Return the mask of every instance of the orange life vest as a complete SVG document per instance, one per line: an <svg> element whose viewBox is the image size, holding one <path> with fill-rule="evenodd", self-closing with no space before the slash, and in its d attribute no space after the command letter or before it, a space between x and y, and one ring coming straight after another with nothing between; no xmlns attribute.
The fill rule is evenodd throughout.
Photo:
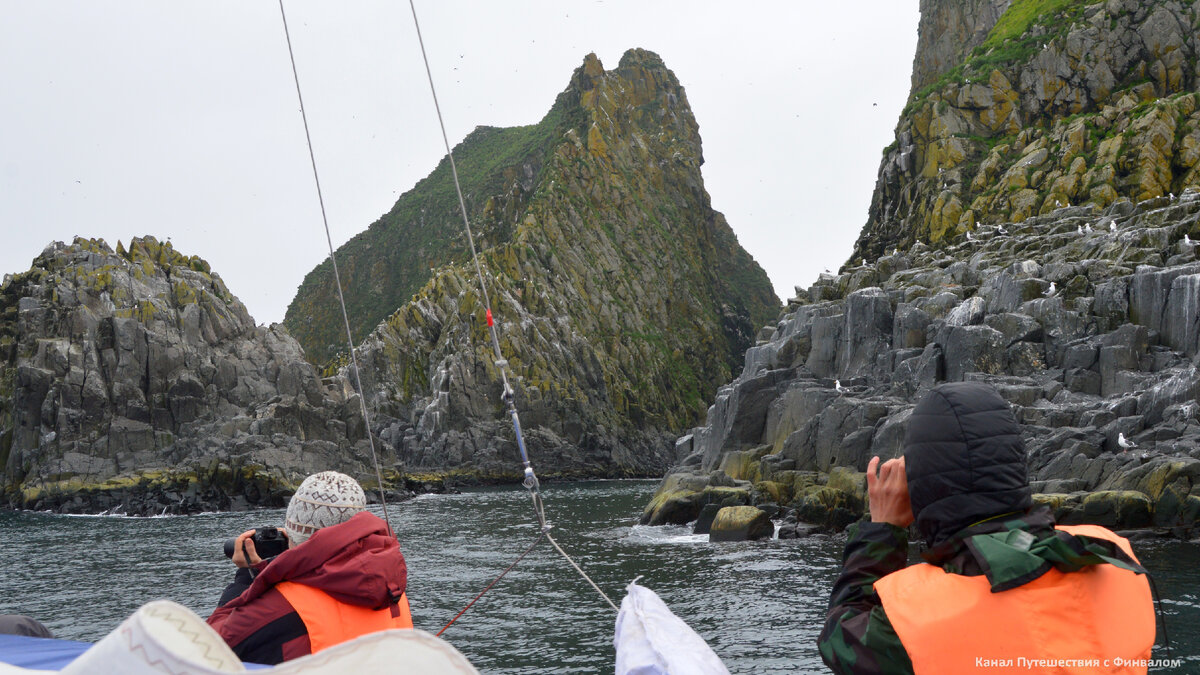
<svg viewBox="0 0 1200 675"><path fill-rule="evenodd" d="M1077 572L1065 573L1052 569L1034 581L1013 589L992 593L986 576L965 576L945 572L941 567L921 563L887 575L873 584L888 618L911 659L916 675L956 673L1054 673L1059 674L1146 673L1156 630L1149 584L1145 576L1108 564L1091 565ZM1129 542L1103 527L1086 525L1058 527L1068 533L1113 541L1133 558Z"/></svg>
<svg viewBox="0 0 1200 675"><path fill-rule="evenodd" d="M316 653L324 649L369 633L391 629L413 629L409 604L406 595L402 594L396 606L375 610L338 601L323 591L295 582L281 582L275 586L297 612L304 623L309 637L311 653Z"/></svg>

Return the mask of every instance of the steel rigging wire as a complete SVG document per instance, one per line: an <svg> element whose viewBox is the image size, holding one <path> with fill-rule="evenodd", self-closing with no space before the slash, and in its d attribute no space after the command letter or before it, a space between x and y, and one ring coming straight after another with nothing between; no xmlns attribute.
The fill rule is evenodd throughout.
<svg viewBox="0 0 1200 675"><path fill-rule="evenodd" d="M513 426L515 437L524 467L524 485L529 492L540 530L537 540L481 592L440 631L440 635L519 562L544 538L550 543L615 612L619 608L566 552L550 534L551 526L545 516L539 483L528 455L514 398L514 391L509 382L508 363L501 350L490 301L490 297L469 222L456 166L449 142L413 0L408 0L441 132L452 174L459 205L486 311L486 320L495 357L494 365L500 370L503 400ZM388 513L381 470L373 440L372 427L351 330L321 187L283 0L279 0L279 5L317 193L331 262L350 353L353 382L357 387L385 519L390 533L395 537Z"/></svg>

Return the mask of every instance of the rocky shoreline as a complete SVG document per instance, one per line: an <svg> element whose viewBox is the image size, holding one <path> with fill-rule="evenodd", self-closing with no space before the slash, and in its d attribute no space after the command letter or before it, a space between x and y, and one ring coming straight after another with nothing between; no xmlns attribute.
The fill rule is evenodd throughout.
<svg viewBox="0 0 1200 675"><path fill-rule="evenodd" d="M221 464L212 474L201 475L191 472L149 471L90 484L81 483L31 492L20 510L66 514L115 515L134 517L147 517L276 508L286 507L295 486L280 483L265 467L244 466L234 471ZM389 504L403 502L422 494L458 494L460 489L519 484L524 477L518 473L491 473L457 470L442 472L401 473L394 470L384 470L385 498ZM547 472L538 476L543 486L580 481L621 479L644 480L655 476L593 475L576 472ZM378 488L373 477L362 479L368 504L380 503Z"/></svg>
<svg viewBox="0 0 1200 675"><path fill-rule="evenodd" d="M222 511L243 511L262 508L281 508L286 506L295 487L277 481L276 476L262 467L248 466L233 470L221 464L210 475L191 472L150 471L91 484L84 483L33 491L26 496L23 510L71 514L117 515L143 517L170 515L186 515ZM393 471L385 479L385 497L389 503L406 501L420 494L457 493L458 486L488 484L485 479L448 475L397 475ZM365 490L369 504L380 503L379 492L374 484L366 484Z"/></svg>
<svg viewBox="0 0 1200 675"><path fill-rule="evenodd" d="M758 505L786 515L781 536L822 528L835 531L862 517L866 509L865 468L870 456L898 456L907 418L921 393L940 381L979 380L993 384L1012 405L1029 451L1029 470L1037 501L1052 507L1061 523L1093 522L1117 529L1152 528L1190 537L1200 520L1200 267L1192 241L1200 238L1200 193L1190 190L1178 197L1118 203L1108 208L1070 207L1020 222L980 228L975 235L936 249L920 244L864 265L850 266L797 293L778 324L763 330L759 344L747 351L743 375L719 390L705 424L676 441L680 463L668 473L642 516L643 524L684 523L696 520L707 505ZM1128 451L1117 444L1122 435L1137 445Z"/></svg>

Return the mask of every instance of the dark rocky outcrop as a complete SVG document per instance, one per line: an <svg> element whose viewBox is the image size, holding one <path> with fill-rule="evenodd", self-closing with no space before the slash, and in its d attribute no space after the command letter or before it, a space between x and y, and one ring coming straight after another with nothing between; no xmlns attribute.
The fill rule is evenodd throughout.
<svg viewBox="0 0 1200 675"><path fill-rule="evenodd" d="M1115 527L1194 528L1200 517L1200 260L1183 238L1200 239L1200 193L1189 189L1178 198L1118 203L1102 212L1092 207L1073 207L1007 225L1007 236L990 227L936 248L921 245L823 278L793 299L778 324L764 329L759 344L747 352L743 374L719 390L706 422L678 441L688 455L668 475L642 517L647 524L694 521L703 505L735 495L741 504L774 504L795 510L798 521L838 529L862 516L866 509L865 468L871 456L898 456L908 415L921 394L940 381L979 380L993 384L1012 405L1025 436L1036 499L1053 507L1064 523L1095 522ZM1127 451L1116 444L1120 433L1138 445ZM1094 232L1080 235L1077 228L1092 222Z"/></svg>
<svg viewBox="0 0 1200 675"><path fill-rule="evenodd" d="M176 513L280 504L295 485L312 471L336 468L362 478L373 477L356 396L338 379L323 384L295 341L279 326L259 327L204 260L176 252L171 245L146 236L114 251L101 240L76 239L70 246L55 242L44 250L28 272L7 276L0 290L0 483L8 507L96 512L106 510L135 514Z"/></svg>

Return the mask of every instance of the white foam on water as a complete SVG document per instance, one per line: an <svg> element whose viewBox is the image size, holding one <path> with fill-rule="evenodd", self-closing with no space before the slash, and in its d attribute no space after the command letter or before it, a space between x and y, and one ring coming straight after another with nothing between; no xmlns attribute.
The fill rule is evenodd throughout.
<svg viewBox="0 0 1200 675"><path fill-rule="evenodd" d="M164 512L150 516L132 515L115 509L111 509L98 513L90 514L60 513L49 510L36 511L32 510L22 510L22 512L65 518L100 519L119 519L140 520L186 518L193 519L203 517L227 516L257 512L272 509L256 509L249 511L205 511L188 514L173 514Z"/></svg>
<svg viewBox="0 0 1200 675"><path fill-rule="evenodd" d="M649 526L640 524L633 526L622 540L637 543L676 545L708 544L708 534L692 534L690 528L686 526Z"/></svg>

